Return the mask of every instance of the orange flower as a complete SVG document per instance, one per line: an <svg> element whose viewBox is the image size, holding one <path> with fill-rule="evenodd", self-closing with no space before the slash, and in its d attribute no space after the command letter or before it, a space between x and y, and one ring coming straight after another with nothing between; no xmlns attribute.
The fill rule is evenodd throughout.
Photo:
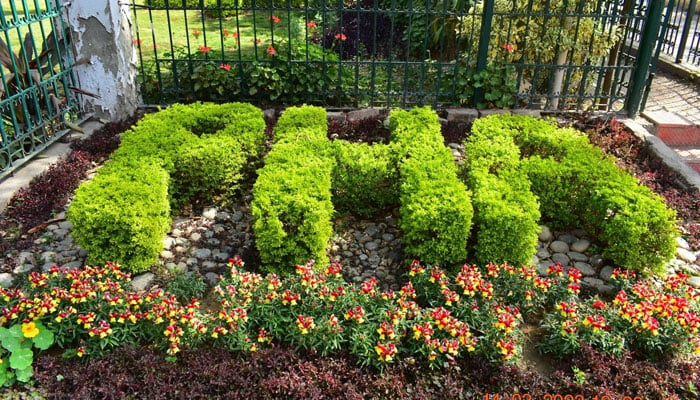
<svg viewBox="0 0 700 400"><path fill-rule="evenodd" d="M502 48L508 52L512 52L514 50L514 46L510 44L504 43L502 46Z"/></svg>
<svg viewBox="0 0 700 400"><path fill-rule="evenodd" d="M347 36L346 35L341 33L337 33L335 36L335 39L338 39L342 41L346 41L347 40Z"/></svg>
<svg viewBox="0 0 700 400"><path fill-rule="evenodd" d="M203 45L201 46L199 46L198 50L203 53L207 53L211 51L212 49L210 47Z"/></svg>
<svg viewBox="0 0 700 400"><path fill-rule="evenodd" d="M196 29L195 29L193 30L192 31L192 35L196 37L194 38L198 38L201 33L202 32Z"/></svg>
<svg viewBox="0 0 700 400"><path fill-rule="evenodd" d="M308 29L313 29L317 28L317 26L316 22L312 20L312 21L307 22L307 24L306 25Z"/></svg>
<svg viewBox="0 0 700 400"><path fill-rule="evenodd" d="M231 65L227 64L223 64L223 62L219 67L219 68L224 70L226 71L230 71L231 69Z"/></svg>
<svg viewBox="0 0 700 400"><path fill-rule="evenodd" d="M267 19L271 21L274 23L275 23L275 24L280 22L280 18L277 16L272 16Z"/></svg>

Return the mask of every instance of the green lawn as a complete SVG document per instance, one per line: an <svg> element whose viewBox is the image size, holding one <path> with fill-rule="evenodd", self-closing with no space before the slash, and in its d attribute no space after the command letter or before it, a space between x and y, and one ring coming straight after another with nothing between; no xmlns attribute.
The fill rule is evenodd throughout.
<svg viewBox="0 0 700 400"><path fill-rule="evenodd" d="M155 58L170 57L173 52L181 58L188 58L186 54L191 54L197 59L198 50L203 46L210 48L214 54L223 54L225 59L246 58L256 53L264 52L269 46L282 40L286 40L290 37L303 40L306 34L306 19L303 12L291 12L280 10L258 10L241 12L236 16L221 19L202 17L200 10L149 10L142 7L132 11L135 41L140 47L142 60L147 62Z"/></svg>

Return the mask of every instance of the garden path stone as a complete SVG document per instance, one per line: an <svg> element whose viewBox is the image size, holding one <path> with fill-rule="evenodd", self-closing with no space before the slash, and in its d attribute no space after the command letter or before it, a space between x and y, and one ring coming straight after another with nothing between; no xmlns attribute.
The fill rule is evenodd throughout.
<svg viewBox="0 0 700 400"><path fill-rule="evenodd" d="M580 239L576 241L569 247L575 252L582 253L586 251L589 247L591 242L585 239Z"/></svg>
<svg viewBox="0 0 700 400"><path fill-rule="evenodd" d="M558 253L565 253L569 251L569 247L567 243L563 241L557 240L550 243L549 247L553 252Z"/></svg>
<svg viewBox="0 0 700 400"><path fill-rule="evenodd" d="M216 208L208 208L204 210L202 214L202 217L210 220L216 220L217 210Z"/></svg>
<svg viewBox="0 0 700 400"><path fill-rule="evenodd" d="M590 264L583 262L574 262L574 267L580 271L584 276L594 276L596 273L592 266Z"/></svg>
<svg viewBox="0 0 700 400"><path fill-rule="evenodd" d="M10 273L0 273L0 286L4 288L10 288L12 285L14 281L14 275Z"/></svg>
<svg viewBox="0 0 700 400"><path fill-rule="evenodd" d="M541 232L539 234L538 239L543 242L548 242L552 240L553 239L553 235L550 229L546 226L543 225L539 228L541 228Z"/></svg>
<svg viewBox="0 0 700 400"><path fill-rule="evenodd" d="M567 255L571 260L576 261L580 261L584 262L589 260L588 256L580 252L572 251L567 253Z"/></svg>
<svg viewBox="0 0 700 400"><path fill-rule="evenodd" d="M560 241L564 242L568 245L570 245L577 241L578 239L574 236L570 234L564 233L566 234L561 234L557 239Z"/></svg>
<svg viewBox="0 0 700 400"><path fill-rule="evenodd" d="M605 281L610 281L614 268L610 266L605 266L601 269L600 273L600 277Z"/></svg>
<svg viewBox="0 0 700 400"><path fill-rule="evenodd" d="M685 239L681 237L677 237L676 240L677 247L684 248L682 249L690 250L690 247L688 243Z"/></svg>
<svg viewBox="0 0 700 400"><path fill-rule="evenodd" d="M695 262L697 258L695 254L692 252L683 248L679 247L676 251L676 255L682 260L691 263Z"/></svg>
<svg viewBox="0 0 700 400"><path fill-rule="evenodd" d="M154 274L150 272L146 272L135 276L132 278L131 285L134 290L138 292L140 291L144 291L149 288L152 284L155 278Z"/></svg>
<svg viewBox="0 0 700 400"><path fill-rule="evenodd" d="M568 265L570 261L569 257L565 254L561 253L554 253L556 254L552 255L551 260L555 263L559 263L563 265Z"/></svg>

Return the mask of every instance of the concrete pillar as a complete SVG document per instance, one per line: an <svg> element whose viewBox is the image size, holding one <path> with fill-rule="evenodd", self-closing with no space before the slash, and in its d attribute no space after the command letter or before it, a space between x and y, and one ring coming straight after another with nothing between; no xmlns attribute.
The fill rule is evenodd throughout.
<svg viewBox="0 0 700 400"><path fill-rule="evenodd" d="M129 0L64 0L64 17L71 32L75 60L85 59L89 62L76 65L74 69L78 87L83 90L101 96L97 99L89 96L79 96L85 111L94 113L96 117L112 120L123 119L134 112L139 103L139 96L136 81L137 70L136 65L137 59L133 44Z"/></svg>

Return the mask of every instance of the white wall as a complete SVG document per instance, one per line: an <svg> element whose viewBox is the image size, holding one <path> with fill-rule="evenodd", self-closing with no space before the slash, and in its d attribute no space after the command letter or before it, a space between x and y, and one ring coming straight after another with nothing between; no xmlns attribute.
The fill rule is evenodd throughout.
<svg viewBox="0 0 700 400"><path fill-rule="evenodd" d="M134 112L139 103L139 97L136 82L136 56L133 46L129 4L129 0L64 0L64 17L72 32L72 42L75 60L86 59L90 62L74 67L79 89L99 95L100 97L79 96L86 112L93 112L98 117L113 120L123 119Z"/></svg>

